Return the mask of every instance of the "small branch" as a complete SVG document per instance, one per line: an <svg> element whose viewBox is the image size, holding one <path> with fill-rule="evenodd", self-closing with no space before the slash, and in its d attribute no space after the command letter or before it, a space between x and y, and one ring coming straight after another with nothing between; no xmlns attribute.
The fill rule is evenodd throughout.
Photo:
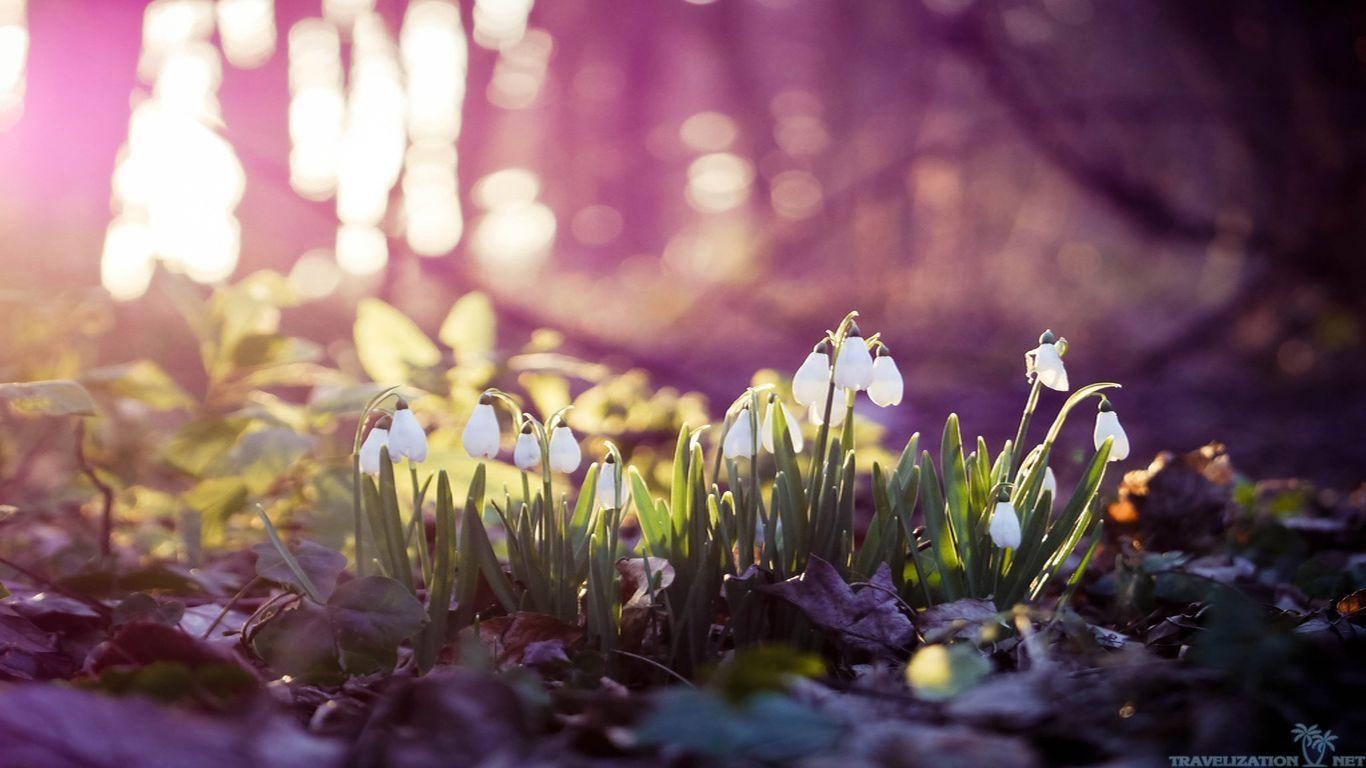
<svg viewBox="0 0 1366 768"><path fill-rule="evenodd" d="M89 462L84 449L84 442L86 433L85 420L77 421L76 444L76 459L84 474L99 491L103 498L103 506L101 520L100 545L101 555L106 558L110 556L112 551L111 542L112 537L114 494L113 489L99 478L95 469Z"/></svg>

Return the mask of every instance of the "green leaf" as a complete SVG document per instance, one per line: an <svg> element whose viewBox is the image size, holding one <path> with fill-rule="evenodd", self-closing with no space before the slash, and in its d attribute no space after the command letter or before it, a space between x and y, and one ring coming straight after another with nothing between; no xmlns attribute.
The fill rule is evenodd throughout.
<svg viewBox="0 0 1366 768"><path fill-rule="evenodd" d="M182 495L182 501L201 516L203 543L210 546L221 544L227 518L239 512L245 507L248 496L248 489L240 479L231 477L205 479Z"/></svg>
<svg viewBox="0 0 1366 768"><path fill-rule="evenodd" d="M384 576L367 576L340 584L327 603L326 612L334 632L342 667L353 674L364 674L392 666L398 644L417 633L428 620L426 610L403 584Z"/></svg>
<svg viewBox="0 0 1366 768"><path fill-rule="evenodd" d="M96 414L95 404L88 391L78 382L67 380L49 380L32 382L0 384L0 399L8 400L11 410L22 415L37 416L65 416L69 415L92 416Z"/></svg>
<svg viewBox="0 0 1366 768"><path fill-rule="evenodd" d="M310 586L315 590L318 599L326 601L336 589L338 578L344 572L348 559L340 552L307 540L297 542L287 550L294 562L290 563L273 543L259 543L252 547L257 556L255 569L258 576L276 583L294 587L302 593L307 593ZM295 568L304 576L297 575Z"/></svg>
<svg viewBox="0 0 1366 768"><path fill-rule="evenodd" d="M441 362L441 352L414 322L397 309L379 299L367 298L360 302L354 327L354 339L358 357L367 374L376 382L390 384L409 383L414 370L434 367Z"/></svg>
<svg viewBox="0 0 1366 768"><path fill-rule="evenodd" d="M937 701L949 699L975 685L991 671L991 664L969 643L956 643L951 645L936 644L923 646L915 653L906 669L906 678L915 694L922 699Z"/></svg>
<svg viewBox="0 0 1366 768"><path fill-rule="evenodd" d="M251 638L252 650L266 662L274 673L290 675L304 682L319 684L337 684L346 679L340 667L334 631L326 609L301 598L295 607L282 611L261 624Z"/></svg>
<svg viewBox="0 0 1366 768"><path fill-rule="evenodd" d="M244 482L252 495L257 496L264 494L270 487L310 450L314 442L312 438L300 435L290 429L282 427L270 427L252 432L240 438L230 451L217 462L211 471L214 476L236 476Z"/></svg>
<svg viewBox="0 0 1366 768"><path fill-rule="evenodd" d="M156 411L163 411L194 408L195 400L155 362L144 360L127 364L93 369L81 375L81 382L92 391L137 401Z"/></svg>
<svg viewBox="0 0 1366 768"><path fill-rule="evenodd" d="M439 339L454 351L457 362L463 366L485 361L491 358L496 344L496 318L491 301L484 293L476 291L464 295L453 304L438 333Z"/></svg>
<svg viewBox="0 0 1366 768"><path fill-rule="evenodd" d="M162 458L169 465L193 477L203 477L209 473L210 468L224 457L252 422L247 418L216 418L193 421L182 426L173 434L162 452Z"/></svg>

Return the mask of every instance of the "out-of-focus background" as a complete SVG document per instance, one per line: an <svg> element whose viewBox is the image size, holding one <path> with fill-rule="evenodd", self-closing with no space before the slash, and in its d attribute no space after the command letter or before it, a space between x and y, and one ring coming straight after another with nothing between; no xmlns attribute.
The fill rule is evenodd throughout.
<svg viewBox="0 0 1366 768"><path fill-rule="evenodd" d="M492 296L506 339L553 327L577 356L647 370L657 384L703 392L718 410L763 366L792 371L821 333L852 307L888 342L908 380L905 405L871 412L898 441L917 428L935 434L950 410L994 442L1010 436L1026 390L1023 355L1046 326L1069 339L1072 382L1124 381L1115 399L1142 462L1155 451L1226 441L1237 465L1260 476L1292 474L1350 487L1366 477L1366 252L1366 6L1248 0L650 0L154 0L0 0L0 293L7 319L116 328L99 336L102 362L151 357L194 390L197 347L161 289L168 270L208 284L270 268L287 275L307 303L284 316L286 328L345 358L358 299L378 295L435 333L455 297L477 288ZM99 310L42 314L35 307L58 298ZM0 359L6 379L23 373Z"/></svg>

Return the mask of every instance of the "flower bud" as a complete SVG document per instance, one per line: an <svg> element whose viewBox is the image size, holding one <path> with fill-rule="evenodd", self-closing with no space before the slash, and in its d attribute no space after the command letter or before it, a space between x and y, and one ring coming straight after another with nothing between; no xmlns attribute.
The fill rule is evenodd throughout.
<svg viewBox="0 0 1366 768"><path fill-rule="evenodd" d="M843 388L858 390L867 389L873 379L873 360L856 324L853 324L840 347L836 360L834 378L836 385Z"/></svg>
<svg viewBox="0 0 1366 768"><path fill-rule="evenodd" d="M989 523L989 533L993 542L997 547L1005 549L1018 549L1021 542L1021 528L1017 513L1007 497L996 504Z"/></svg>
<svg viewBox="0 0 1366 768"><path fill-rule="evenodd" d="M581 449L571 430L568 426L561 425L553 428L549 444L549 462L551 470L556 472L569 473L575 472L581 463L582 455Z"/></svg>
<svg viewBox="0 0 1366 768"><path fill-rule="evenodd" d="M406 459L418 463L424 462L428 454L428 443L426 434L405 400L399 399L389 434L389 448L393 460Z"/></svg>
<svg viewBox="0 0 1366 768"><path fill-rule="evenodd" d="M542 454L540 443L533 431L532 424L528 421L524 426L515 444L513 458L515 466L524 471L529 471L539 468L541 462Z"/></svg>
<svg viewBox="0 0 1366 768"><path fill-rule="evenodd" d="M807 357L794 375L792 385L793 397L799 404L808 405L823 401L829 385L830 359L828 351L829 345L827 341L822 341Z"/></svg>
<svg viewBox="0 0 1366 768"><path fill-rule="evenodd" d="M626 483L622 482L619 468L610 452L602 462L596 481L596 488L595 499L600 506L606 509L612 509L625 506L629 499L629 488ZM620 504L617 503L617 488L620 481Z"/></svg>
<svg viewBox="0 0 1366 768"><path fill-rule="evenodd" d="M1130 446L1127 435L1118 418L1109 400L1105 397L1100 404L1097 415L1094 432L1094 445L1098 451L1107 438L1113 438L1108 461L1119 461L1127 458L1130 452Z"/></svg>
<svg viewBox="0 0 1366 768"><path fill-rule="evenodd" d="M482 397L480 402L474 409L462 433L462 446L471 457L492 459L496 457L499 449L500 433L496 415L493 405Z"/></svg>
<svg viewBox="0 0 1366 768"><path fill-rule="evenodd" d="M903 379L886 346L878 344L877 355L872 364L872 380L867 390L869 398L875 404L881 407L898 405L902 401L904 390Z"/></svg>
<svg viewBox="0 0 1366 768"><path fill-rule="evenodd" d="M775 453L775 447L777 443L776 424L773 417L775 408L781 408L789 437L794 452L801 452L804 446L804 439L796 419L789 409L775 396L770 396L761 428L762 447L770 453Z"/></svg>
<svg viewBox="0 0 1366 768"><path fill-rule="evenodd" d="M389 438L389 430L377 424L369 432L362 444L359 453L359 460L361 471L372 476L378 476L381 466L382 450L388 446ZM387 419L380 423L388 424ZM397 460L391 454L391 460Z"/></svg>
<svg viewBox="0 0 1366 768"><path fill-rule="evenodd" d="M726 435L723 442L723 454L726 459L747 458L752 458L754 454L754 433L750 409L746 406L739 413Z"/></svg>

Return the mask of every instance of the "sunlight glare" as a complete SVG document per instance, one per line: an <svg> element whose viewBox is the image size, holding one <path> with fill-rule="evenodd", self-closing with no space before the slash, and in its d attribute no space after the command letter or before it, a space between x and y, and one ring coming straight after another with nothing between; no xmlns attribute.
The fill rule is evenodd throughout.
<svg viewBox="0 0 1366 768"><path fill-rule="evenodd" d="M218 0L216 8L219 36L224 56L233 66L241 68L253 68L264 64L274 52L277 40L273 0Z"/></svg>

